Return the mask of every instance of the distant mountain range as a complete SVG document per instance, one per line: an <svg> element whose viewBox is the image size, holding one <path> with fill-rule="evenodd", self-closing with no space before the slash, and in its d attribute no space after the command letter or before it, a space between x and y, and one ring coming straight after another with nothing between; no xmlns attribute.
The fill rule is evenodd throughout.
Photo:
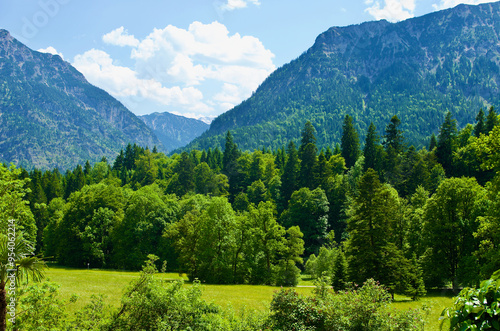
<svg viewBox="0 0 500 331"><path fill-rule="evenodd" d="M0 31L0 162L11 162L24 167L68 169L87 160L94 162L105 156L111 159L130 142L168 152L181 147L198 135L185 149L223 148L225 134L229 129L240 148L250 150L263 147L279 148L291 140L298 142L305 122L309 120L315 127L318 146L322 147L340 142L343 118L347 113L353 117L362 139L371 121L375 123L381 136L392 115L397 114L402 123L401 127L408 142L418 145L426 144L430 134L436 133L447 111L451 112L460 126L473 121L480 107L500 105L500 2L475 6L465 5L392 24L385 21L371 22L345 27L333 27L318 36L313 46L296 59L273 72L249 99L215 119L209 127L203 122L184 118L167 113L158 113L137 117L106 92L88 83L83 75L58 56L33 51L15 39L5 29Z"/></svg>
<svg viewBox="0 0 500 331"><path fill-rule="evenodd" d="M172 114L167 112L162 113L155 113L147 115L138 116L148 127L152 129L163 145L167 152L172 151L177 148L185 146L194 139L199 136L209 128L209 124L202 121Z"/></svg>
<svg viewBox="0 0 500 331"><path fill-rule="evenodd" d="M71 168L88 160L92 162L100 160L104 156L111 160L130 142L145 147L157 146L160 151L170 150L185 144L208 128L208 125L200 121L185 119L168 113L147 115L140 119L105 91L90 84L81 73L58 56L34 51L13 38L6 30L0 30L0 162L12 163L29 169L34 168L49 169L57 167L62 170ZM144 122L151 125L150 129Z"/></svg>
<svg viewBox="0 0 500 331"><path fill-rule="evenodd" d="M209 130L186 147L200 149L224 145L225 131L231 130L235 142L243 149L259 148L263 146L277 148L292 140L298 141L305 122L309 119L316 128L318 145L322 147L340 142L342 122L346 114L352 115L363 140L368 125L373 121L381 135L393 115L399 115L407 142L419 145L426 144L430 135L437 132L446 112L450 111L458 121L459 126L473 121L480 107L491 105L498 106L500 91L500 2L473 6L465 5L392 24L385 20L344 27L333 27L318 36L313 46L298 58L278 69L268 77L251 97L213 121Z"/></svg>

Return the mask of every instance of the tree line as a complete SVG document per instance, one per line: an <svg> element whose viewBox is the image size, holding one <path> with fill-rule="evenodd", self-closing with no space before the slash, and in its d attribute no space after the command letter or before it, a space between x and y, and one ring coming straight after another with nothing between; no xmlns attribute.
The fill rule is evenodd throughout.
<svg viewBox="0 0 500 331"><path fill-rule="evenodd" d="M295 285L302 269L317 278L327 275L338 290L344 288L348 282L361 283L372 277L390 288L393 293L403 293L416 298L426 292L425 287L470 285L487 278L499 268L500 220L497 213L500 178L500 129L498 116L492 106L487 113L480 109L475 122L459 130L456 122L448 112L437 136L432 136L428 148L417 149L408 145L398 117L393 115L381 135L372 122L362 143L353 118L346 114L342 126L342 136L339 144L318 151L314 125L305 122L298 147L292 142L275 150L241 151L234 142L231 132L227 131L224 149L195 150L167 156L157 151L130 144L111 162L105 159L92 165L88 162L64 173L0 166L2 183L0 212L3 219L16 218L26 238L36 244L36 252L65 266L138 270L149 254L156 254L168 269L187 273L191 279L223 284L235 283Z"/></svg>

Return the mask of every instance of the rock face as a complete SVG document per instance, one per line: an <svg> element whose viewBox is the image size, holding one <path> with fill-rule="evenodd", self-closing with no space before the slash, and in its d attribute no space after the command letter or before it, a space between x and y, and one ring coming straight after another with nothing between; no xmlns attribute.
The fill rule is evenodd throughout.
<svg viewBox="0 0 500 331"><path fill-rule="evenodd" d="M202 121L172 114L167 112L155 113L147 115L143 115L139 117L148 127L152 129L163 145L165 149L169 152L186 145L194 139L199 136L209 128L208 124Z"/></svg>
<svg viewBox="0 0 500 331"><path fill-rule="evenodd" d="M318 36L312 47L295 60L278 69L268 77L251 97L213 121L208 131L190 144L189 148L204 148L223 145L225 131L231 130L235 142L243 149L266 147L279 148L290 140L299 142L300 132L306 121L310 120L317 130L318 145L322 147L340 142L342 120L346 114L352 115L362 138L372 120L381 134L393 115L397 115L401 120L405 136L409 143L420 145L427 144L428 137L437 131L444 118L446 112L450 111L460 126L473 121L480 107L492 105L498 108L500 97L500 2L475 6L465 5L392 24L386 21L369 22L345 27L333 27Z"/></svg>
<svg viewBox="0 0 500 331"><path fill-rule="evenodd" d="M5 29L0 31L0 161L13 163L28 168L36 167L44 169L57 167L61 169L67 169L83 163L87 160L96 161L105 156L111 159L129 143L152 147L156 145L162 151L162 144L152 131L142 121L106 92L88 83L84 76L68 63L62 60L59 56L33 51L15 39Z"/></svg>

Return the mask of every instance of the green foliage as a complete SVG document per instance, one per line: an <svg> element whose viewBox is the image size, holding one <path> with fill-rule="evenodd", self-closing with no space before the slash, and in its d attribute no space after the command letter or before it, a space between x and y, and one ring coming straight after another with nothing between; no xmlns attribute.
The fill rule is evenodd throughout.
<svg viewBox="0 0 500 331"><path fill-rule="evenodd" d="M449 330L500 330L500 270L492 275L490 279L482 281L479 288L464 288L455 299L453 306L445 309L441 315L443 320L449 320L450 324Z"/></svg>
<svg viewBox="0 0 500 331"><path fill-rule="evenodd" d="M431 134L437 134L437 129L448 110L456 120L458 127L464 127L466 123L472 123L479 108L498 103L499 95L497 84L500 73L498 62L486 54L497 47L498 26L484 22L493 22L498 13L497 5L490 5L488 10L476 8L470 9L468 17L442 12L432 16L423 16L395 26L380 22L371 22L341 29L333 28L319 35L314 45L299 57L273 72L249 99L215 119L207 132L190 144L188 148L202 149L215 146L223 146L225 133L230 129L236 142L242 150L259 149L264 146L277 149L293 140L298 146L301 136L301 130L305 121L310 121L317 131L317 148L322 149L340 143L342 135L342 122L347 114L353 118L361 136L365 136L371 121L379 128L384 128L395 114L401 121L400 130L404 132L406 141L418 147L428 146ZM392 35L405 36L395 41ZM358 51L335 52L339 49ZM454 14L462 9L455 9ZM462 45L470 45L470 49Z"/></svg>
<svg viewBox="0 0 500 331"><path fill-rule="evenodd" d="M373 280L368 280L361 288L356 287L348 291L335 293L324 288L318 288L314 297L299 295L293 290L283 289L275 294L271 303L271 312L268 323L273 330L412 330L423 327L423 320L421 311L405 311L393 310L387 305L390 301L390 296L388 292Z"/></svg>
<svg viewBox="0 0 500 331"><path fill-rule="evenodd" d="M497 175L495 179L487 185L487 198L489 202L486 212L483 216L478 217L478 226L477 230L474 234L474 238L479 244L476 251L474 253L474 257L479 259L480 269L480 277L483 279L487 278L496 270L500 269L500 215L498 211L500 210L500 176Z"/></svg>
<svg viewBox="0 0 500 331"><path fill-rule="evenodd" d="M346 167L349 168L353 166L360 155L360 151L358 133L353 124L353 118L346 114L342 128L341 151L341 156L345 159L346 163Z"/></svg>
<svg viewBox="0 0 500 331"><path fill-rule="evenodd" d="M457 125L450 112L448 112L442 125L438 136L438 140L436 154L438 160L443 167L445 171L448 176L452 175L454 170L452 160L453 154L457 147Z"/></svg>
<svg viewBox="0 0 500 331"><path fill-rule="evenodd" d="M425 253L425 274L427 285L440 285L446 280L452 282L454 290L460 282L475 283L477 275L471 273L461 276L458 272L460 268L475 268L473 259L468 259L472 254L475 248L473 233L477 230L478 225L476 218L483 213L485 192L483 188L477 184L476 180L472 178L451 178L443 181L434 195L425 203L423 219L423 234L428 248Z"/></svg>
<svg viewBox="0 0 500 331"><path fill-rule="evenodd" d="M19 330L59 330L64 328L67 321L68 315L65 310L67 303L58 298L58 291L59 285L49 282L42 282L44 283L33 284L23 287L17 294L19 298L17 319L15 325ZM76 301L76 297L72 297L71 302ZM11 324L12 329L15 326Z"/></svg>
<svg viewBox="0 0 500 331"><path fill-rule="evenodd" d="M300 269L295 265L303 262L301 256L304 252L304 242L302 239L303 235L298 226L292 226L286 231L287 235L287 238L281 251L281 258L276 269L275 280L275 284L281 286L297 286L300 274Z"/></svg>
<svg viewBox="0 0 500 331"><path fill-rule="evenodd" d="M288 209L283 212L281 216L282 223L286 226L299 226L304 236L305 247L307 247L307 252L312 253L317 251L325 239L327 231L329 203L324 191L320 188L311 191L307 188L303 188L293 193L289 203Z"/></svg>
<svg viewBox="0 0 500 331"><path fill-rule="evenodd" d="M113 234L113 242L116 248L115 262L118 267L135 270L140 269L142 263L148 255L154 252L158 253L165 244L162 235L167 226L175 220L178 210L178 204L175 197L168 196L164 196L156 185L146 186L133 193L129 198L124 208L123 220L118 222ZM163 260L168 257L162 256Z"/></svg>
<svg viewBox="0 0 500 331"><path fill-rule="evenodd" d="M57 227L57 255L60 262L70 266L83 267L90 263L94 266L101 266L108 265L111 261L110 249L111 241L109 237L114 229L119 223L123 217L123 210L125 199L123 188L100 183L84 187L70 196L62 219Z"/></svg>
<svg viewBox="0 0 500 331"><path fill-rule="evenodd" d="M8 168L0 163L0 234L6 235L9 227L7 222L10 220L15 220L16 230L24 232L26 239L35 241L37 229L35 220L32 212L28 205L29 201L26 200L26 195L31 192L27 187L29 182L29 178L24 179L20 178L21 170L12 165Z"/></svg>

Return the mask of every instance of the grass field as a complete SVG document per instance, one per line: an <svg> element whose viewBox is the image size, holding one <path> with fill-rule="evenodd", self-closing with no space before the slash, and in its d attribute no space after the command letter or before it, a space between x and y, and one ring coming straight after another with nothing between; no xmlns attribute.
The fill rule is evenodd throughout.
<svg viewBox="0 0 500 331"><path fill-rule="evenodd" d="M107 303L115 307L119 306L123 291L130 282L139 276L139 272L131 272L89 269L75 269L56 267L51 267L46 274L50 281L60 284L60 299L68 300L73 294L77 294L79 298L76 303L68 305L68 314L81 308L89 302L91 294L105 294ZM203 297L208 301L224 307L230 305L237 311L243 308L250 310L267 310L274 292L280 288L269 286L235 285L203 285ZM415 302L401 296L396 296L393 305L395 309L416 309L425 305L428 309L426 330L439 330L439 317L443 308L452 304L452 298L448 293L432 292L425 297ZM159 273L157 277L170 280L181 279L188 281L185 275L181 276L175 273ZM309 293L314 289L310 287L297 287L297 293ZM311 280L305 277L298 285L309 286L313 285Z"/></svg>

